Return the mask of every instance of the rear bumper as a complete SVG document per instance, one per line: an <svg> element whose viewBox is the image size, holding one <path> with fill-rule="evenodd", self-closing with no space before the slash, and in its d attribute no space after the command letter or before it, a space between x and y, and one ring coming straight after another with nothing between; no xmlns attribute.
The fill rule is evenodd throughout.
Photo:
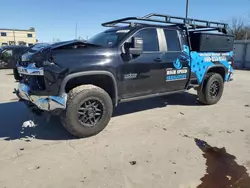
<svg viewBox="0 0 250 188"><path fill-rule="evenodd" d="M16 95L22 100L28 101L35 105L36 106L41 110L50 112L51 111L63 110L66 109L67 95L68 94L64 94L61 96L38 96L30 94L30 87L27 85L23 83L19 83L18 87L16 90Z"/></svg>
<svg viewBox="0 0 250 188"><path fill-rule="evenodd" d="M234 80L235 73L231 72L229 75L229 79L227 80L232 81Z"/></svg>

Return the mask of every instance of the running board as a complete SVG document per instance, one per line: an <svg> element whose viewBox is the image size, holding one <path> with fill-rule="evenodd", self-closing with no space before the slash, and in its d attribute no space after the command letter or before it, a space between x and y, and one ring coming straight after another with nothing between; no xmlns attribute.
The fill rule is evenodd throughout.
<svg viewBox="0 0 250 188"><path fill-rule="evenodd" d="M179 93L184 92L187 90L186 89L175 91L160 93L159 93L147 95L135 97L128 98L122 99L121 98L119 102L121 103L128 102L132 101L145 99L150 98L163 96L168 95Z"/></svg>

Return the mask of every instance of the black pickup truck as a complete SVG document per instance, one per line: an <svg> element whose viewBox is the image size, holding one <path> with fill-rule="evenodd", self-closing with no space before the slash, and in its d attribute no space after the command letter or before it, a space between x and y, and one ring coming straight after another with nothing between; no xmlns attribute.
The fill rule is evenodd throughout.
<svg viewBox="0 0 250 188"><path fill-rule="evenodd" d="M28 104L42 111L46 111L53 115L60 116L62 123L69 132L78 137L86 137L98 134L106 127L112 116L113 110L119 103L146 98L160 96L182 92L192 88L197 90L199 100L205 104L212 105L219 101L223 93L224 83L233 80L233 47L234 37L227 34L227 24L195 19L190 19L159 14L150 14L143 17L128 17L104 23L101 25L110 28L94 36L86 41L72 40L49 45L38 44L30 48L28 52L22 55L18 67L18 72L22 75L22 79L16 91L17 96Z"/></svg>

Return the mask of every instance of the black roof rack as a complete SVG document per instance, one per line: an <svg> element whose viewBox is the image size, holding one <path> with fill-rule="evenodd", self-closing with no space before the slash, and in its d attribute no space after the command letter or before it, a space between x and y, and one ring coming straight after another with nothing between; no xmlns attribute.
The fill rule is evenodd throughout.
<svg viewBox="0 0 250 188"><path fill-rule="evenodd" d="M139 25L145 25L145 24L136 22L131 22L131 20L141 21L152 22L169 24L182 26L192 30L201 29L205 29L212 30L210 29L221 31L219 32L227 33L228 24L218 22L195 19L180 17L172 16L168 15L152 13L142 17L128 17L108 22L102 24L102 26L109 27L118 27L118 23L129 24L130 26ZM146 25L150 25L148 24L146 24Z"/></svg>

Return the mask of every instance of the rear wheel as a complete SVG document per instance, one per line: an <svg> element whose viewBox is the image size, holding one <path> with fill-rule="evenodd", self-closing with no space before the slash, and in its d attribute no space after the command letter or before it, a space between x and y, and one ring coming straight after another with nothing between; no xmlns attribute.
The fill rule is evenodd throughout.
<svg viewBox="0 0 250 188"><path fill-rule="evenodd" d="M221 98L223 93L224 87L224 83L223 79L221 75L217 73L209 73L205 79L204 82L203 87L198 89L198 93L199 101L203 103L204 104L213 105L211 104L216 104Z"/></svg>
<svg viewBox="0 0 250 188"><path fill-rule="evenodd" d="M61 120L65 128L73 135L79 137L87 137L95 135L102 131L106 127L110 120L113 112L113 106L112 101L108 93L103 89L93 85L82 85L71 90L68 94L67 108L61 115Z"/></svg>

